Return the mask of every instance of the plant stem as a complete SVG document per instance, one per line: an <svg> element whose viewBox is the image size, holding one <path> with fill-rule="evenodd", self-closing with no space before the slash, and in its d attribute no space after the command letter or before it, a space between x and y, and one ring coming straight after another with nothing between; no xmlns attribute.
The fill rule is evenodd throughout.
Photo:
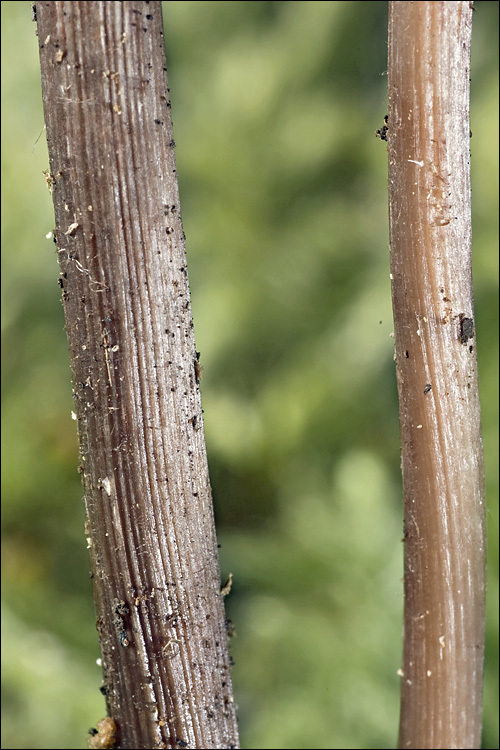
<svg viewBox="0 0 500 750"><path fill-rule="evenodd" d="M118 727L120 748L238 748L210 484L207 463L183 231L181 221L163 37L161 2L46 2L37 4L42 85L56 223L55 235L73 378L73 390L80 445L80 469L83 479L97 621L101 647L107 709ZM110 747L112 740L103 737L101 747Z"/></svg>
<svg viewBox="0 0 500 750"><path fill-rule="evenodd" d="M471 229L469 127L469 80L472 7L470 2L389 2L389 104L388 129L391 268L402 450L405 554L404 570L405 610L399 748L480 748L485 604L485 513L483 463L471 270Z"/></svg>

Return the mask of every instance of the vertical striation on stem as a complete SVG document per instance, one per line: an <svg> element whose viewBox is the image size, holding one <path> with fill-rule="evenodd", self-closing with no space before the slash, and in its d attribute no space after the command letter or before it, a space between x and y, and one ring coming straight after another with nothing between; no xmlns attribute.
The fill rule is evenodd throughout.
<svg viewBox="0 0 500 750"><path fill-rule="evenodd" d="M119 748L238 748L210 483L208 474L186 260L175 163L160 2L45 2L36 4L42 85L56 223L55 235L73 379L73 389L87 517L86 532L90 554L104 677L103 690Z"/></svg>
<svg viewBox="0 0 500 750"><path fill-rule="evenodd" d="M485 516L483 463L471 269L471 229L469 85L472 4L468 2L389 2L389 101L388 132L391 271L402 450L405 560L404 565L405 610L399 747L404 748L480 748L485 604Z"/></svg>

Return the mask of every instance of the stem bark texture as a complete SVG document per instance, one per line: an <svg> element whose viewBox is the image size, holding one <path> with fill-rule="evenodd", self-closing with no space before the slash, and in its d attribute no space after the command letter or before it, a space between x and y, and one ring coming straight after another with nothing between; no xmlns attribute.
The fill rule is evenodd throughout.
<svg viewBox="0 0 500 750"><path fill-rule="evenodd" d="M485 510L483 464L471 269L471 228L469 88L472 4L468 2L389 2L389 98L388 131L391 270L401 434L404 495L404 573L405 607L399 747L404 748L480 748L481 732L485 599Z"/></svg>
<svg viewBox="0 0 500 750"><path fill-rule="evenodd" d="M53 192L56 225L55 236L73 379L74 410L78 425L81 471L87 512L86 533L90 556L104 677L103 688L111 721L101 722L93 747L148 748L236 748L238 744L211 493L206 456L196 354L174 152L160 2L40 2L36 4L43 96L50 161L47 181Z"/></svg>

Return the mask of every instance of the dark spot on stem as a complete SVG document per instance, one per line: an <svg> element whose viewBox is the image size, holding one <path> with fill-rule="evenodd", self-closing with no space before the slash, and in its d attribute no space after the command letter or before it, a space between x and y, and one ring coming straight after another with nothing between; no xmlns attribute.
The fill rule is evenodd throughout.
<svg viewBox="0 0 500 750"><path fill-rule="evenodd" d="M376 136L380 138L382 140L387 141L388 123L388 116L387 114L384 118L384 125L379 129L375 131Z"/></svg>
<svg viewBox="0 0 500 750"><path fill-rule="evenodd" d="M469 339L473 338L474 334L474 323L472 318L465 317L463 313L459 315L460 319L460 342L465 345Z"/></svg>

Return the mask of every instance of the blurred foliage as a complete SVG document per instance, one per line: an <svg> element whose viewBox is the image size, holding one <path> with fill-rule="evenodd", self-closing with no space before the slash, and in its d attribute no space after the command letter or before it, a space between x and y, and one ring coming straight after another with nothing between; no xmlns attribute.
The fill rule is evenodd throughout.
<svg viewBox="0 0 500 750"><path fill-rule="evenodd" d="M233 674L244 748L387 748L395 745L398 725L402 608L402 517L397 394L394 374L388 244L386 148L374 135L386 112L386 2L164 2L166 43L196 335L204 369L202 385L207 442L220 540L222 574L234 573L233 590L226 603L237 634L231 645L236 664ZM43 127L37 45L28 2L2 2L2 17L3 473L3 748L84 748L87 732L104 714L90 581L72 409L70 375L54 245L45 236L54 225L51 199L41 174L48 164ZM472 75L472 165L475 298L490 534L484 748L498 748L498 504L497 364L498 358L498 2L478 2L474 16Z"/></svg>

